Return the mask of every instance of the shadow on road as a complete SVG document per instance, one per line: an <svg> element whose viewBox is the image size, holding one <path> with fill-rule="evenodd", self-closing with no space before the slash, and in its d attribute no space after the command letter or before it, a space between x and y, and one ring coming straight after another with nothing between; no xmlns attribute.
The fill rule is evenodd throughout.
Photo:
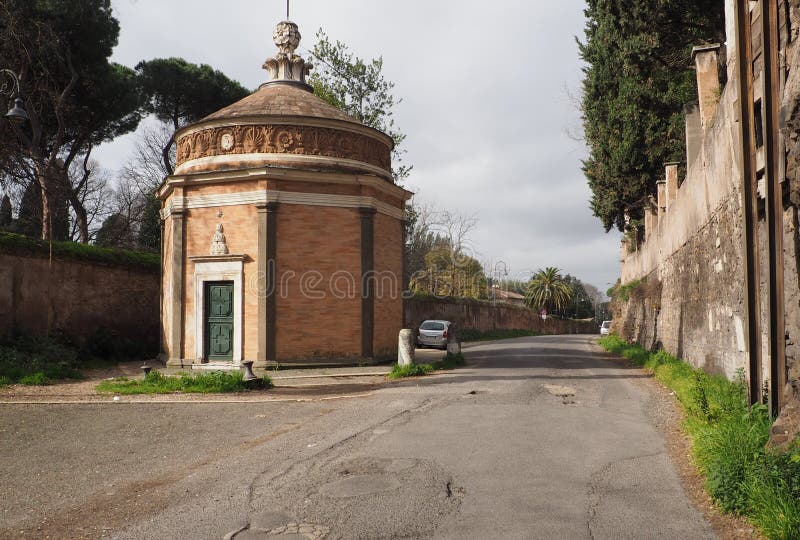
<svg viewBox="0 0 800 540"><path fill-rule="evenodd" d="M470 345L462 350L468 363L465 367L455 372L414 380L413 384L426 385L438 385L468 382L544 380L626 380L651 378L638 368L614 355L598 349L587 350L587 346L595 339L595 335L562 335L519 338ZM574 370L591 370L593 373L575 373ZM505 373L501 370L512 370L514 373ZM603 370L614 370L603 374ZM484 369L488 373L479 373Z"/></svg>

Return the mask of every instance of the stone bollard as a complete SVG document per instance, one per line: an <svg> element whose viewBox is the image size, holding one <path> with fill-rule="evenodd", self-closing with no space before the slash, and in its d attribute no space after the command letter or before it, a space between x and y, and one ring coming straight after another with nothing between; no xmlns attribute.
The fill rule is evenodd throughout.
<svg viewBox="0 0 800 540"><path fill-rule="evenodd" d="M399 333L398 346L398 357L397 361L398 365L402 366L414 364L415 356L415 345L414 332L409 329L401 329Z"/></svg>
<svg viewBox="0 0 800 540"><path fill-rule="evenodd" d="M447 355L456 355L461 353L461 346L460 341L456 336L455 330L448 333L447 350Z"/></svg>
<svg viewBox="0 0 800 540"><path fill-rule="evenodd" d="M241 361L241 367L244 371L243 377L243 381L247 388L257 388L261 387L262 382L260 378L255 375L252 370L253 361L248 360L248 361Z"/></svg>

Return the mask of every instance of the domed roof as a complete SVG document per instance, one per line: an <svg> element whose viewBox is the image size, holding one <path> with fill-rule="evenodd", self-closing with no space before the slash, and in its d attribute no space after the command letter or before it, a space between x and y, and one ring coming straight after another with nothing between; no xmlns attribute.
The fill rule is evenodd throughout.
<svg viewBox="0 0 800 540"><path fill-rule="evenodd" d="M391 137L364 124L314 95L305 78L311 68L310 64L294 52L300 42L300 34L296 24L286 21L278 24L273 37L279 51L275 56L267 59L263 66L270 74L270 80L249 96L176 132L176 175L218 171L227 171L268 166L375 174L389 180L391 176L391 152L394 145Z"/></svg>
<svg viewBox="0 0 800 540"><path fill-rule="evenodd" d="M300 86L284 83L263 84L257 91L241 100L206 117L199 122L227 119L237 119L258 116L298 116L339 120L358 123L356 119L329 104Z"/></svg>

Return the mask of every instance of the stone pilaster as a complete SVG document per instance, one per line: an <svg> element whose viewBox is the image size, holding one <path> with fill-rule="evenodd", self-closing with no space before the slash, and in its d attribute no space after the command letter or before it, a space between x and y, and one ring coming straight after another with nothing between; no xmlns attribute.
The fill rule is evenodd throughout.
<svg viewBox="0 0 800 540"><path fill-rule="evenodd" d="M264 304L265 320L260 321L260 330L265 332L264 341L265 361L277 361L277 345L276 341L277 331L276 317L279 282L277 267L277 223L279 203L270 201L264 208L266 216L265 221L265 235L266 241L264 247L266 256L264 260L266 265L265 276ZM263 308L259 304L259 311ZM259 344L262 339L259 335ZM258 247L261 249L261 242Z"/></svg>
<svg viewBox="0 0 800 540"><path fill-rule="evenodd" d="M171 294L169 299L171 314L171 324L167 332L167 336L169 347L169 357L167 361L168 366L182 366L183 353L182 348L184 328L183 311L184 281L184 231L185 227L183 210L173 209L171 216L172 236L171 257L171 273L169 277Z"/></svg>
<svg viewBox="0 0 800 540"><path fill-rule="evenodd" d="M268 217L267 204L256 204L258 215L257 246L257 283L258 305L258 347L256 359L254 367L262 368L266 366L267 350L267 300L266 296L267 290L267 223Z"/></svg>

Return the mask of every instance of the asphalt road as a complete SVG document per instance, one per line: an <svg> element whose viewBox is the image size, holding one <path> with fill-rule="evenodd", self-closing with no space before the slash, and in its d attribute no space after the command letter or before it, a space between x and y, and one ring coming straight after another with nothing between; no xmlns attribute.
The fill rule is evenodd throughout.
<svg viewBox="0 0 800 540"><path fill-rule="evenodd" d="M711 527L691 505L683 491L656 424L658 404L640 372L603 359L590 336L548 336L487 343L465 349L469 365L454 372L391 384L356 397L300 402L194 403L0 406L0 538L284 538L714 538Z"/></svg>

